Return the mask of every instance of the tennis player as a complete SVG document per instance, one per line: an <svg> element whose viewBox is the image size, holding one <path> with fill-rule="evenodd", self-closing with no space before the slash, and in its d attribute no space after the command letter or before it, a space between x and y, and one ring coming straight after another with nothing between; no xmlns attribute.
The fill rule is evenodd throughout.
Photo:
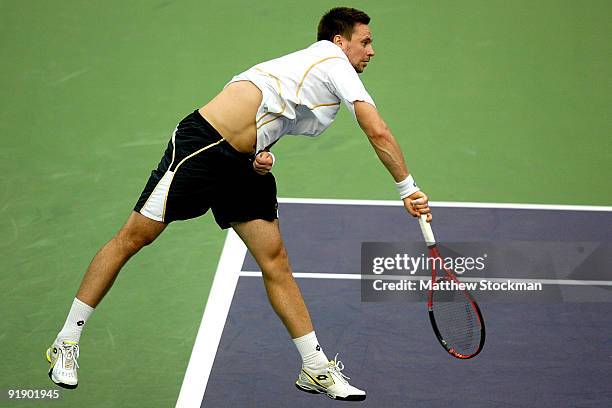
<svg viewBox="0 0 612 408"><path fill-rule="evenodd" d="M302 359L302 367L296 382L297 388L305 392L325 394L334 399L358 401L366 399L366 392L349 384L343 372L344 365L336 358L330 361L319 344L306 306L292 273L279 228L275 179L270 171L275 159L269 149L285 134L317 136L330 126L343 103L359 123L379 158L394 179L405 208L414 217L425 214L431 219L427 196L420 191L407 169L399 146L358 76L370 63L374 53L368 15L356 9L343 7L330 10L319 21L317 42L307 48L257 65L234 77L214 99L182 120L175 129L163 157L151 176L125 225L94 257L82 281L64 325L46 354L50 366L48 374L53 382L65 388L76 388L80 337L84 325L113 283L123 265L143 247L154 241L170 222L198 217L212 209L216 221L222 229L233 228L246 245L261 269L269 301L290 334Z"/></svg>

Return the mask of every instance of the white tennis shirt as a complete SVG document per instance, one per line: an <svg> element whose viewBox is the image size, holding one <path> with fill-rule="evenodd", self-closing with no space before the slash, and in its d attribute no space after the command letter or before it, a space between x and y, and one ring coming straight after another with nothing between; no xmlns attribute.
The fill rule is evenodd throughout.
<svg viewBox="0 0 612 408"><path fill-rule="evenodd" d="M364 101L376 106L341 48L329 41L324 40L315 43L305 49L259 64L240 74L233 77L229 83L245 80L252 81L261 91L264 97L256 115L257 133L257 152L266 149L286 134L296 135L317 136L330 126L339 110L341 100L354 115L354 101Z"/></svg>

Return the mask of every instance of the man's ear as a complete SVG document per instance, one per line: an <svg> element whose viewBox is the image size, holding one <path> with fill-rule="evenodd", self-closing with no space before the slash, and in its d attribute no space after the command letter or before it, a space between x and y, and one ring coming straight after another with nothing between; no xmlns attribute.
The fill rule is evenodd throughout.
<svg viewBox="0 0 612 408"><path fill-rule="evenodd" d="M342 47L344 43L344 38L340 35L338 34L333 37L332 42L340 47Z"/></svg>

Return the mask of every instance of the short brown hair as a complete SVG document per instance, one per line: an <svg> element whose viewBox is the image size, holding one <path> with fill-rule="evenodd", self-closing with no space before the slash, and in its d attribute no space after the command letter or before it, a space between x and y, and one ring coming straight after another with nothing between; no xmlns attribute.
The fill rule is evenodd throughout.
<svg viewBox="0 0 612 408"><path fill-rule="evenodd" d="M341 35L347 39L351 39L352 34L354 27L357 23L369 24L371 18L364 12L353 8L343 7L339 7L330 9L321 19L318 26L317 41L326 40L332 41L335 35Z"/></svg>

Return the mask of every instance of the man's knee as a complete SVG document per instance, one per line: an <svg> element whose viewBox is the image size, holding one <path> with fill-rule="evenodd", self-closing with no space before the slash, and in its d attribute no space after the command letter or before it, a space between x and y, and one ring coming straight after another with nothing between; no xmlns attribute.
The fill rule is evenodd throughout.
<svg viewBox="0 0 612 408"><path fill-rule="evenodd" d="M281 245L276 248L271 248L260 261L260 265L264 278L277 278L285 275L290 272L288 255L283 245Z"/></svg>
<svg viewBox="0 0 612 408"><path fill-rule="evenodd" d="M232 226L249 249L255 258L263 273L264 279L270 279L279 277L285 277L291 272L288 257L278 226L278 221L253 220L248 222L232 224Z"/></svg>
<svg viewBox="0 0 612 408"><path fill-rule="evenodd" d="M162 231L155 228L149 228L141 223L137 223L128 221L128 222L118 233L114 238L122 248L127 252L133 254L137 252L144 247L152 243Z"/></svg>
<svg viewBox="0 0 612 408"><path fill-rule="evenodd" d="M122 230L116 235L114 239L117 244L127 253L134 254L145 246L150 244L154 239L143 234L139 234L137 231L127 232Z"/></svg>

